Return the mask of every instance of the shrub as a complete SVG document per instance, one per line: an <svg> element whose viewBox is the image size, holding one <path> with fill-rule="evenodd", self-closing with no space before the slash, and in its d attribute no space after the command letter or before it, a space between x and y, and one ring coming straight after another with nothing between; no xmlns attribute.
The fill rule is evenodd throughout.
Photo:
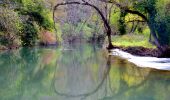
<svg viewBox="0 0 170 100"><path fill-rule="evenodd" d="M35 44L38 39L38 32L39 32L44 29L46 30L53 31L53 23L52 14L45 6L43 0L21 0L17 2L20 3L21 7L17 10L19 13L21 17L22 15L24 25L22 26L24 26L22 32L24 33L21 35L22 45L25 46L31 46L35 45Z"/></svg>
<svg viewBox="0 0 170 100"><path fill-rule="evenodd" d="M23 34L21 35L22 45L25 46L31 46L35 45L36 41L38 37L37 33L38 31L33 24L29 23L29 25L27 22L25 25L24 23Z"/></svg>
<svg viewBox="0 0 170 100"><path fill-rule="evenodd" d="M120 35L122 35L126 34L126 30L125 17L125 16L128 14L122 11L121 12L119 22L119 26L118 24Z"/></svg>
<svg viewBox="0 0 170 100"><path fill-rule="evenodd" d="M34 21L36 21L37 22L39 26L43 27L44 29L52 31L53 29L53 25L52 12L49 11L51 10L48 10L44 4L43 0L33 0L35 1L29 0L22 0L22 2L20 2L22 6L20 10L19 11L21 15L29 15L30 19L29 17L29 20Z"/></svg>
<svg viewBox="0 0 170 100"><path fill-rule="evenodd" d="M0 42L2 45L9 46L15 44L16 40L17 42L19 38L19 36L21 33L22 26L22 22L21 22L20 18L19 18L17 13L10 9L9 8L1 7L0 10L0 31L1 33ZM18 42L17 44L19 44Z"/></svg>

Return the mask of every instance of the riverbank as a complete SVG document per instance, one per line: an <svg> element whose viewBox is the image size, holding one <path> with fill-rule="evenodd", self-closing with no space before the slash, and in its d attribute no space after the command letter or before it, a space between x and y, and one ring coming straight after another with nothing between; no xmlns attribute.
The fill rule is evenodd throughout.
<svg viewBox="0 0 170 100"><path fill-rule="evenodd" d="M117 49L121 50L125 52L127 52L133 55L140 56L154 57L163 58L170 58L170 48L169 48L162 54L158 49L154 48L148 48L140 46L138 46L134 47L136 46L131 47L133 46L128 47L118 46L114 46L112 50L111 51L115 49Z"/></svg>
<svg viewBox="0 0 170 100"><path fill-rule="evenodd" d="M114 45L113 49L119 49L123 51L127 52L133 55L142 56L157 57L161 57L159 58L166 57L164 58L168 57L169 59L170 55L170 48L169 48L163 53L162 53L154 46L148 42L148 36L146 35L140 35L130 34L126 34L128 35L118 36L113 36L112 39L113 42L111 43Z"/></svg>
<svg viewBox="0 0 170 100"><path fill-rule="evenodd" d="M22 46L18 45L6 46L0 45L0 51L10 50L14 50L20 48Z"/></svg>
<svg viewBox="0 0 170 100"><path fill-rule="evenodd" d="M158 57L160 54L158 50L153 48L146 48L141 46L133 47L128 47L118 46L114 46L113 50L114 49L119 49L123 51L127 52L131 54L141 56L145 56Z"/></svg>
<svg viewBox="0 0 170 100"><path fill-rule="evenodd" d="M148 42L150 41L147 39L149 39L149 35L137 34L127 34L125 35L118 35L112 36L112 44L117 46L128 47L137 47L152 48L150 49L154 48L152 49L157 48L155 46Z"/></svg>

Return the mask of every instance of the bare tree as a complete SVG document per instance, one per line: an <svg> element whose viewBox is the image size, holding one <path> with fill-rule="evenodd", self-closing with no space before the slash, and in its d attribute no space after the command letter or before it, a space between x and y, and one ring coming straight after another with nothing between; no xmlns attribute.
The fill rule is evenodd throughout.
<svg viewBox="0 0 170 100"><path fill-rule="evenodd" d="M108 45L107 49L112 49L113 47L111 39L111 34L112 30L111 32L111 27L110 27L108 19L106 17L102 11L95 5L89 2L92 0L87 1L83 0L80 1L70 1L56 4L56 5L53 10L53 19L55 19L55 12L59 6L72 5L77 5L88 6L94 9L100 16L104 24L105 29L107 34L109 44ZM54 20L54 24L55 26L55 22Z"/></svg>

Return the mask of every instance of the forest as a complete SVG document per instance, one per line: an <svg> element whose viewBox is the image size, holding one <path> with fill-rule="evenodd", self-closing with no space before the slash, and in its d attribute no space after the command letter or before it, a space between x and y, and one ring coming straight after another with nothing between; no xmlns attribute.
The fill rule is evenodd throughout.
<svg viewBox="0 0 170 100"><path fill-rule="evenodd" d="M170 12L170 0L0 0L0 8L0 41L1 49L8 49L17 48L21 46L49 45L53 45L66 42L82 41L89 42L102 42L106 44L106 41L108 41L108 49L112 49L114 46L118 46L129 47L129 46L136 47L157 48L161 52L168 53L167 50L170 44Z"/></svg>

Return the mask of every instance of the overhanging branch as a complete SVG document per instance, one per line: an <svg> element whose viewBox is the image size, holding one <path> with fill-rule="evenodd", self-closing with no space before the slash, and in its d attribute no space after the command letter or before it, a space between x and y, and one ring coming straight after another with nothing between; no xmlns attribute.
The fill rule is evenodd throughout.
<svg viewBox="0 0 170 100"><path fill-rule="evenodd" d="M128 7L124 6L123 6L114 0L110 1L111 0L100 0L101 2L110 3L114 4L116 6L120 9L128 13L138 15L139 16L144 20L148 22L148 20L146 16L138 11L129 9Z"/></svg>
<svg viewBox="0 0 170 100"><path fill-rule="evenodd" d="M55 9L56 11L59 6L70 5L80 5L89 6L95 9L101 17L104 23L104 25L107 27L105 27L107 31L111 31L111 29L108 22L107 21L107 20L103 14L101 10L100 12L100 9L94 5L87 2L83 0L81 1L83 2L70 2L60 3L55 6L53 10L53 14L54 26L55 24L55 19L54 21L55 17Z"/></svg>
<svg viewBox="0 0 170 100"><path fill-rule="evenodd" d="M107 30L107 35L111 35L111 28L107 20L107 18L105 18L104 14L103 14L101 10L100 12L100 9L96 6L87 2L84 0L81 1L83 2L70 2L60 3L55 6L53 10L53 14L54 26L55 24L55 19L54 21L55 17L55 9L56 11L58 7L64 5L80 5L89 6L95 9L102 19L103 22L106 30ZM56 31L56 27L54 27L55 29Z"/></svg>

